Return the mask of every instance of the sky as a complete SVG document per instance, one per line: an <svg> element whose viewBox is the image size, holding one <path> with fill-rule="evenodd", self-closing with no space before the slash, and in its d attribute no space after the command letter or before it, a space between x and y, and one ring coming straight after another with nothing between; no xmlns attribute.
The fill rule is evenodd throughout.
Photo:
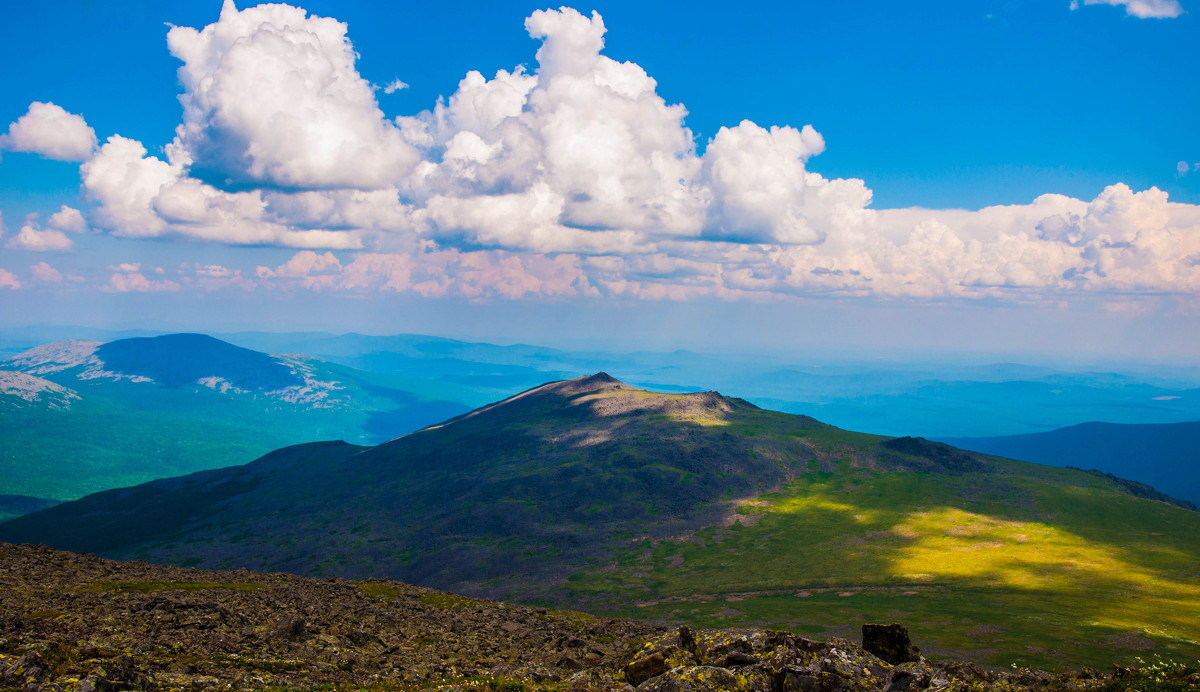
<svg viewBox="0 0 1200 692"><path fill-rule="evenodd" d="M299 6L217 2L51 0L5 6L0 47L0 328L56 323L127 329L415 332L492 341L706 350L959 351L1007 355L1190 361L1200 354L1200 64L1195 0L1025 0L758 4L752 13L709 2L607 2L557 7L518 2L436 4L313 1Z"/></svg>

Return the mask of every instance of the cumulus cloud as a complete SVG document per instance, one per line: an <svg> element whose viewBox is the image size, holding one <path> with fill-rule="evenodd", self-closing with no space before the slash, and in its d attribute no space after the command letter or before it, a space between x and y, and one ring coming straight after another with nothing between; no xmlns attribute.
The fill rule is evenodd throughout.
<svg viewBox="0 0 1200 692"><path fill-rule="evenodd" d="M37 280L44 283L61 284L64 276L57 270L44 261L30 267L32 276Z"/></svg>
<svg viewBox="0 0 1200 692"><path fill-rule="evenodd" d="M864 211L871 199L871 192L861 180L829 180L805 170L805 161L825 150L824 139L809 125L800 130L789 127L771 127L769 131L747 120L733 128L721 128L703 156L703 178L710 185L714 202L709 209L708 235L730 239L789 244L812 244L822 242L829 234L850 225L861 225L865 217Z"/></svg>
<svg viewBox="0 0 1200 692"><path fill-rule="evenodd" d="M385 94L391 94L409 87L408 84L398 79L395 79L383 88Z"/></svg>
<svg viewBox="0 0 1200 692"><path fill-rule="evenodd" d="M603 55L605 26L598 12L588 17L570 8L534 12L525 23L530 36L541 41L535 74L501 70L490 81L477 72L468 73L447 103L414 118L398 118L407 139L422 150L425 160L417 168L406 191L419 203L418 219L427 223L432 236L489 246L540 251L624 252L651 249L654 241L684 237L787 244L818 242L837 225L858 222L871 196L860 180L829 180L805 169L806 160L824 150L823 138L812 128L773 127L769 130L747 121L734 128L722 128L701 156L696 153L691 130L683 124L686 109L657 95L657 82L635 63L615 61Z"/></svg>
<svg viewBox="0 0 1200 692"><path fill-rule="evenodd" d="M84 190L89 198L99 204L88 214L94 224L107 229L114 235L139 238L156 237L172 234L198 239L233 244L268 244L299 247L358 248L362 243L354 232L314 228L286 222L269 211L262 191L225 192L185 174L183 166L150 156L140 142L114 134L81 169Z"/></svg>
<svg viewBox="0 0 1200 692"><path fill-rule="evenodd" d="M198 31L188 27L172 27L167 38L169 51L185 64L177 71L185 92L179 97L185 112L171 152L173 159L189 166L196 177L221 186L267 186L285 188L384 188L418 161L416 153L378 108L372 86L355 69L356 54L346 34L347 25L332 18L308 16L304 9L273 3L238 11L231 0L226 0L217 22Z"/></svg>
<svg viewBox="0 0 1200 692"><path fill-rule="evenodd" d="M173 280L148 279L143 272L140 263L127 263L110 267L111 275L107 283L100 289L107 292L126 293L168 292L181 290L181 285Z"/></svg>
<svg viewBox="0 0 1200 692"><path fill-rule="evenodd" d="M20 250L46 252L65 252L74 249L74 242L61 229L53 227L42 228L39 222L39 214L29 214L17 235L9 239L5 244L7 248ZM76 227L72 215L66 211L71 208L63 206L63 210L53 216L51 220L66 221L68 226Z"/></svg>
<svg viewBox="0 0 1200 692"><path fill-rule="evenodd" d="M97 143L95 132L80 115L73 114L50 102L32 102L28 112L10 125L7 134L0 135L0 149L38 154L46 158L63 161L84 161L90 156Z"/></svg>
<svg viewBox="0 0 1200 692"><path fill-rule="evenodd" d="M1180 16L1184 11L1178 0L1084 0L1084 5L1094 5L1101 4L1124 7L1127 15L1139 18L1174 18ZM1077 9L1079 5L1077 0L1071 0L1071 10Z"/></svg>
<svg viewBox="0 0 1200 692"><path fill-rule="evenodd" d="M59 211L55 213L49 218L48 223L49 227L68 233L85 233L89 230L88 225L82 214L79 210L63 204Z"/></svg>
<svg viewBox="0 0 1200 692"><path fill-rule="evenodd" d="M0 289L8 288L9 289L17 289L21 288L21 284L14 274L4 269L0 268Z"/></svg>

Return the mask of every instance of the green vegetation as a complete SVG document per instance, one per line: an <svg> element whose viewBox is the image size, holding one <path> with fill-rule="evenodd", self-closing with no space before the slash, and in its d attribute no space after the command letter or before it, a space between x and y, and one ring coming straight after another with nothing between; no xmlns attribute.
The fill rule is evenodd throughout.
<svg viewBox="0 0 1200 692"><path fill-rule="evenodd" d="M419 594L418 599L422 602L440 609L447 609L460 608L479 604L477 599L466 598L451 593L435 592L427 592Z"/></svg>
<svg viewBox="0 0 1200 692"><path fill-rule="evenodd" d="M357 583L355 588L364 593L379 598L389 599L399 597L402 592L401 588L395 584L378 582Z"/></svg>
<svg viewBox="0 0 1200 692"><path fill-rule="evenodd" d="M1135 657L1134 666L1128 669L1116 672L1121 676L1108 681L1099 688L1099 692L1124 692L1130 689L1138 690L1142 692L1194 692L1200 685L1200 661L1189 663L1182 663L1169 659L1165 660L1155 654L1149 662L1141 657Z"/></svg>
<svg viewBox="0 0 1200 692"><path fill-rule="evenodd" d="M615 567L580 572L570 580L573 593L612 614L683 621L708 628L755 623L811 634L851 634L862 622L899 620L908 624L916 641L940 651L997 664L1056 668L1061 663L1103 665L1150 648L1183 658L1200 655L1200 621L1194 616L1200 600L1200 576L1196 575L1200 514L1127 496L1085 474L994 460L997 472L984 476L887 472L857 473L844 464L836 473L807 473L781 490L740 506L733 525L705 529L679 540L641 541L622 551Z"/></svg>

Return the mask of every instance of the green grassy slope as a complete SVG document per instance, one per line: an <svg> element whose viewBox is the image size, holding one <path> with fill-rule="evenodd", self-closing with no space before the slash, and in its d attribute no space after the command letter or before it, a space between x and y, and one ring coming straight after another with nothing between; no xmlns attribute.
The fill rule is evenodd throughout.
<svg viewBox="0 0 1200 692"><path fill-rule="evenodd" d="M844 461L835 473L812 471L781 489L741 505L733 522L673 540L633 542L605 567L577 572L570 581L573 596L606 613L686 622L705 627L763 624L808 633L850 635L862 622L905 621L928 652L962 656L1000 666L1104 665L1150 651L1185 659L1200 657L1200 514L1123 494L1109 483L1080 473L995 459L992 474L958 476L854 470Z"/></svg>

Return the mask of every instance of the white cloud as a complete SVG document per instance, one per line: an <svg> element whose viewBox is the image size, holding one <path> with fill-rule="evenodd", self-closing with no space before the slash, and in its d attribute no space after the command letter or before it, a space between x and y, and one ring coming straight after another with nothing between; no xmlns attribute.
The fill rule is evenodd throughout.
<svg viewBox="0 0 1200 692"><path fill-rule="evenodd" d="M127 237L157 237L167 232L167 223L153 211L152 203L163 187L178 179L180 171L164 161L147 155L145 147L138 141L113 134L92 158L81 166L84 189L89 199L99 202L99 206L88 214L94 224L108 229L115 235Z"/></svg>
<svg viewBox="0 0 1200 692"><path fill-rule="evenodd" d="M57 270L44 261L30 267L32 276L37 280L44 283L61 284L64 276Z"/></svg>
<svg viewBox="0 0 1200 692"><path fill-rule="evenodd" d="M39 223L37 214L29 214L17 235L9 239L5 244L7 248L20 250L46 252L65 252L74 249L74 243L65 233L55 228L42 228Z"/></svg>
<svg viewBox="0 0 1200 692"><path fill-rule="evenodd" d="M773 127L767 130L749 121L744 121L735 128L721 128L704 154L704 179L711 189L714 202L709 209L708 235L725 239L792 244L812 244L822 242L828 234L848 224L861 225L872 194L861 180L828 180L804 169L807 159L825 150L824 139L809 125L798 131L790 127Z"/></svg>
<svg viewBox="0 0 1200 692"><path fill-rule="evenodd" d="M505 248L543 251L627 252L636 247L649 251L656 240L697 236L788 244L818 242L835 225L858 222L871 194L859 180L827 180L804 169L806 160L824 149L823 139L812 127L764 129L748 121L735 128L722 128L701 158L695 150L692 133L683 123L685 107L667 104L656 92L657 83L636 63L620 63L602 55L605 28L599 13L587 17L570 8L534 12L525 23L531 36L542 40L536 73L500 70L491 81L476 72L468 73L447 103L414 118L398 118L407 139L423 150L426 161L417 167L406 190L419 205L415 214L436 238Z"/></svg>
<svg viewBox="0 0 1200 692"><path fill-rule="evenodd" d="M107 292L128 293L168 292L180 290L181 285L174 281L148 279L140 270L140 264L124 264L109 269L116 269L109 278L109 282L100 288Z"/></svg>
<svg viewBox="0 0 1200 692"><path fill-rule="evenodd" d="M130 237L157 237L170 234L230 244L270 244L282 246L352 248L361 247L361 241L354 232L297 226L275 217L268 209L262 191L225 192L185 175L183 167L149 156L141 142L114 135L104 144L93 158L81 166L84 188L89 199L100 204L88 214L95 225L108 229L115 235Z"/></svg>
<svg viewBox="0 0 1200 692"><path fill-rule="evenodd" d="M48 226L54 229L68 233L85 233L89 230L88 225L81 212L77 209L64 205L48 219Z"/></svg>
<svg viewBox="0 0 1200 692"><path fill-rule="evenodd" d="M218 22L199 30L177 26L168 31L168 50L185 63L179 70L184 118L171 151L172 162L190 165L194 174L215 185L258 186L307 189L320 188L379 189L404 175L417 161L416 153L378 108L372 86L355 71L356 54L346 35L346 25L331 18L308 16L303 9L275 3L238 11L231 0L226 0Z"/></svg>
<svg viewBox="0 0 1200 692"><path fill-rule="evenodd" d="M385 94L391 94L409 87L409 85L399 79L395 79L383 88Z"/></svg>
<svg viewBox="0 0 1200 692"><path fill-rule="evenodd" d="M14 274L4 269L0 268L0 289L8 288L9 289L21 289L21 284Z"/></svg>
<svg viewBox="0 0 1200 692"><path fill-rule="evenodd" d="M1178 0L1084 0L1084 5L1094 5L1101 4L1124 7L1127 15L1142 18L1174 18L1180 16L1184 11ZM1071 10L1079 8L1076 0L1072 0Z"/></svg>
<svg viewBox="0 0 1200 692"><path fill-rule="evenodd" d="M36 153L46 158L63 161L84 161L91 155L97 144L95 132L81 116L70 113L53 103L32 102L27 113L11 124L7 134L0 136L0 148L18 152Z"/></svg>
<svg viewBox="0 0 1200 692"><path fill-rule="evenodd" d="M489 81L477 72L468 73L447 103L415 118L399 118L406 137L423 149L426 160L413 174L408 194L427 205L432 233L500 247L540 249L591 248L611 242L627 244L629 235L699 234L704 218L704 195L690 183L700 169L690 130L683 126L684 107L668 104L655 92L656 82L634 63L619 63L600 54L605 27L598 13L588 17L566 7L560 11L536 11L525 21L531 37L542 39L536 74L501 70ZM511 213L521 207L536 212L537 217L524 224L512 224ZM499 209L502 217L494 225L487 220L492 209Z"/></svg>

